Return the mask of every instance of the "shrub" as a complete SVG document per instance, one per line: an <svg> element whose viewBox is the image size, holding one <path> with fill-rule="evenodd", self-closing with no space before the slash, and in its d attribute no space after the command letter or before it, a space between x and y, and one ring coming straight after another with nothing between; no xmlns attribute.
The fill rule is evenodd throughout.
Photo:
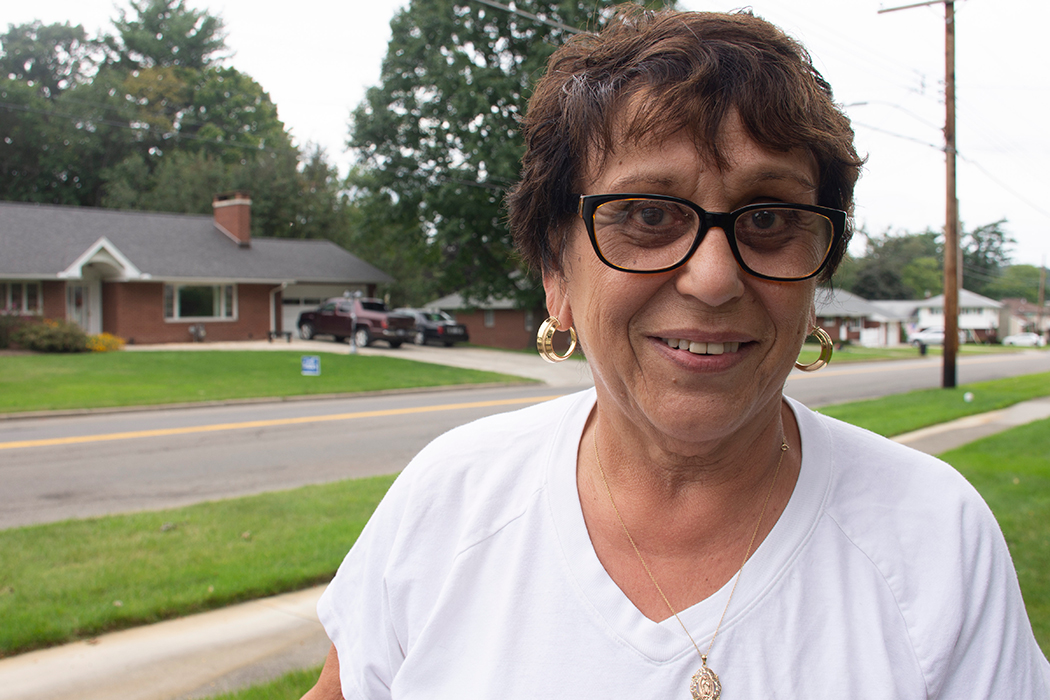
<svg viewBox="0 0 1050 700"><path fill-rule="evenodd" d="M0 349L5 349L9 348L12 341L13 334L23 325L28 322L25 318L15 315L10 315L4 314L0 316Z"/></svg>
<svg viewBox="0 0 1050 700"><path fill-rule="evenodd" d="M125 341L119 337L105 332L100 334L88 336L87 345L88 350L94 352L104 352L121 350L125 346Z"/></svg>
<svg viewBox="0 0 1050 700"><path fill-rule="evenodd" d="M74 323L62 320L46 319L40 322L26 323L17 329L10 338L13 342L26 349L42 352L85 352L88 348L88 336L81 328Z"/></svg>

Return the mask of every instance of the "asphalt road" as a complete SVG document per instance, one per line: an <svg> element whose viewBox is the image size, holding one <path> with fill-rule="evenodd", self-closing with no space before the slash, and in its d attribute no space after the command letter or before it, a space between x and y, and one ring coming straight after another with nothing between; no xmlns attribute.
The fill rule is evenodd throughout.
<svg viewBox="0 0 1050 700"><path fill-rule="evenodd" d="M283 402L0 421L0 528L121 512L156 509L400 470L421 447L443 431L485 415L508 410L573 391L578 387L538 385L437 391L324 400ZM940 384L941 366L939 357L909 361L832 366L813 374L792 373L785 393L813 407L862 398L868 398ZM959 364L959 383L963 383L1050 370L1050 352L965 357Z"/></svg>

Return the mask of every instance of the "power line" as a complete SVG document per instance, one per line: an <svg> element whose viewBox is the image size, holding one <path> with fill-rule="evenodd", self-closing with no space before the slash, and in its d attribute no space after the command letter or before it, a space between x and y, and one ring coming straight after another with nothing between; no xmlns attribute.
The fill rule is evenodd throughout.
<svg viewBox="0 0 1050 700"><path fill-rule="evenodd" d="M537 15L514 8L492 0L475 0L475 1L489 6L498 9L559 29L575 34L585 33L586 34L591 34L591 32L567 25L556 21L543 18Z"/></svg>

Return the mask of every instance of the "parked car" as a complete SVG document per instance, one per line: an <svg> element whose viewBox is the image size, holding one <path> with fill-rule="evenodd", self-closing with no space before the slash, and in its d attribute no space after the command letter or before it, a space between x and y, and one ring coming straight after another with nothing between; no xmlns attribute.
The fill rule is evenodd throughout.
<svg viewBox="0 0 1050 700"><path fill-rule="evenodd" d="M445 312L438 310L402 308L395 311L412 315L415 320L415 328L413 339L416 345L424 345L431 340L443 343L446 347L450 347L457 342L469 342L469 335L465 326L456 322L450 315Z"/></svg>
<svg viewBox="0 0 1050 700"><path fill-rule="evenodd" d="M944 328L927 328L917 331L909 336L909 341L913 346L926 345L943 345L944 341Z"/></svg>
<svg viewBox="0 0 1050 700"><path fill-rule="evenodd" d="M1007 346L1042 347L1046 345L1046 339L1039 334L1032 332L1026 332L1007 336L1002 341L1002 345Z"/></svg>
<svg viewBox="0 0 1050 700"><path fill-rule="evenodd" d="M353 335L357 346L364 347L376 340L385 340L393 349L411 338L415 327L414 316L389 311L381 299L337 297L328 300L315 310L301 313L297 322L300 337L307 340L319 335L331 335L338 343Z"/></svg>
<svg viewBox="0 0 1050 700"><path fill-rule="evenodd" d="M909 335L909 343L917 347L921 345L943 345L945 332L943 327L928 327L920 330ZM965 331L958 331L959 344L963 344L966 339Z"/></svg>

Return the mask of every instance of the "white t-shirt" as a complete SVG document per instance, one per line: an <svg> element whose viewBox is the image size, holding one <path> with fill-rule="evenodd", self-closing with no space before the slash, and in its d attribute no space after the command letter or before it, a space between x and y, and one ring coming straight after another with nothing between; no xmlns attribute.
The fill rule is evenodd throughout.
<svg viewBox="0 0 1050 700"><path fill-rule="evenodd" d="M689 680L700 666L699 656L674 617L657 623L643 616L607 575L589 542L576 487L576 457L583 427L596 399L592 390L459 427L434 441L415 458L393 485L318 604L320 618L337 649L345 698L510 699L638 698L689 699ZM1034 641L1007 547L992 514L974 489L950 466L878 436L812 412L792 401L802 438L802 467L794 493L774 528L747 564L707 663L721 678L723 700L981 698L1050 699L1050 666ZM704 651L729 596L732 580L721 590L679 615Z"/></svg>

